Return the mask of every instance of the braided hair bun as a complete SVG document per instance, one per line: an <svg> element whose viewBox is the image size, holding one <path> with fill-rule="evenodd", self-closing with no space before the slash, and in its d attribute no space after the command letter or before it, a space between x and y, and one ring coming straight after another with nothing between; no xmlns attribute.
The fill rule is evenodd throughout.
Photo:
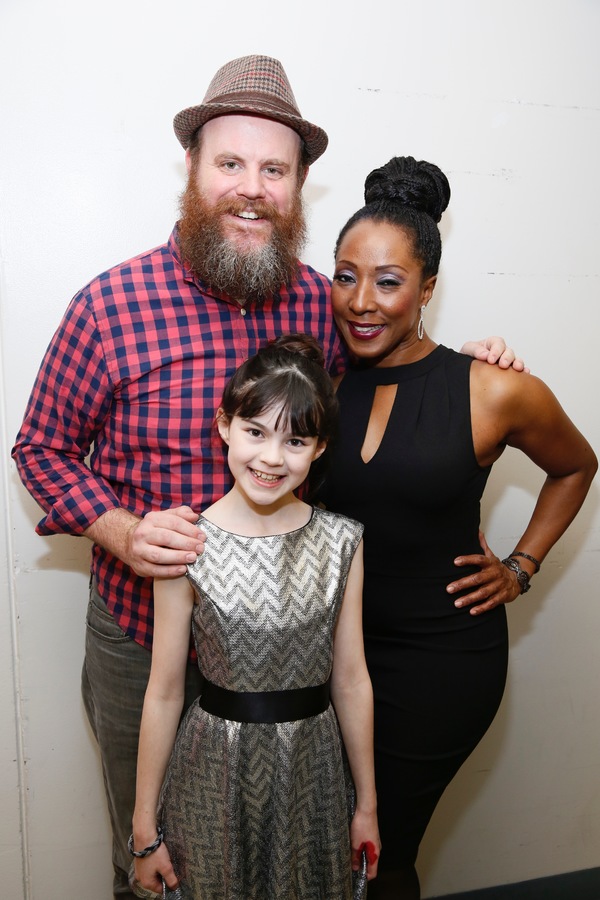
<svg viewBox="0 0 600 900"><path fill-rule="evenodd" d="M451 192L448 180L443 172L434 164L424 161L418 161L410 156L393 158L383 166L372 171L367 177L365 183L365 201L367 205L374 203L395 203L428 214L437 224L449 203Z"/></svg>

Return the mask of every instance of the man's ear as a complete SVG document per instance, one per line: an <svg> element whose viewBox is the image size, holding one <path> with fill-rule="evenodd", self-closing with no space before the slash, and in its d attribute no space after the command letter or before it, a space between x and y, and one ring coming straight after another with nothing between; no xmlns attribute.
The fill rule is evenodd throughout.
<svg viewBox="0 0 600 900"><path fill-rule="evenodd" d="M189 176L192 167L191 152L189 148L187 148L185 154L185 161L186 169Z"/></svg>
<svg viewBox="0 0 600 900"><path fill-rule="evenodd" d="M217 409L216 419L217 427L222 440L228 445L229 443L229 421L222 408Z"/></svg>

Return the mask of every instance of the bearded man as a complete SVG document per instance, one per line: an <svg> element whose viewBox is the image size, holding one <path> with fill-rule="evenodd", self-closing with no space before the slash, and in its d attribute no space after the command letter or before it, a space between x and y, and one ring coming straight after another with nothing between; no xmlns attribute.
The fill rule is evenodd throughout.
<svg viewBox="0 0 600 900"><path fill-rule="evenodd" d="M99 275L73 298L42 362L13 452L22 481L46 513L36 529L42 535L62 533L84 535L93 541L85 659L82 682L85 706L100 749L113 834L114 897L133 897L128 881L130 861L127 846L134 804L138 732L149 669L152 640L152 578L179 576L202 549L203 537L195 525L197 514L229 490L230 480L223 449L212 428L225 383L236 368L267 341L285 332L309 332L322 344L331 374L342 371L345 359L329 310L329 279L297 260L306 234L300 193L309 167L327 148L326 132L302 118L281 63L267 56L249 56L229 62L215 74L202 104L182 111L174 119L175 132L186 151L188 183L181 202L182 216L167 243ZM189 666L186 705L200 692L196 666Z"/></svg>
<svg viewBox="0 0 600 900"><path fill-rule="evenodd" d="M233 115L214 119L197 132L187 155L189 178L181 203L182 216L179 225L179 242L184 259L199 278L244 305L248 301L260 302L277 292L282 284L292 284L298 272L298 259L307 238L301 191L306 173L302 164L284 171L263 160L269 139L274 139L273 150L281 155L281 148L285 147L291 160L298 150L298 138L289 128L267 120ZM257 165L268 171L253 184L252 160L217 160L223 146L244 147L247 156L253 143L258 154Z"/></svg>

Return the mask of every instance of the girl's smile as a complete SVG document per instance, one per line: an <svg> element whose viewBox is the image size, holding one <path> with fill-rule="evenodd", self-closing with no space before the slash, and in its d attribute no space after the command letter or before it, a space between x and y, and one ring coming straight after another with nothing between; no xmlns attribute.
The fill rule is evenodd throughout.
<svg viewBox="0 0 600 900"><path fill-rule="evenodd" d="M276 484L281 480L282 476L269 474L262 472L256 470L250 469L251 474L260 481L266 484Z"/></svg>
<svg viewBox="0 0 600 900"><path fill-rule="evenodd" d="M282 505L295 500L293 493L307 478L312 463L325 450L325 444L319 444L317 436L306 436L294 434L281 414L282 406L278 405L250 419L235 416L229 421L222 414L218 419L218 426L221 436L228 446L228 463L235 481L233 490L241 494L251 506L268 507Z"/></svg>

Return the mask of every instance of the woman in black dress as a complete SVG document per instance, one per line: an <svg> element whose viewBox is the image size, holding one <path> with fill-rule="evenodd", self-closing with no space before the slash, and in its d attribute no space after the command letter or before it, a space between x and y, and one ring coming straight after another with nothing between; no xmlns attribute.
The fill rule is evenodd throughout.
<svg viewBox="0 0 600 900"><path fill-rule="evenodd" d="M332 296L334 315L356 365L340 382L341 425L325 496L327 506L365 523L364 629L367 660L375 694L375 750L379 819L383 847L378 880L370 885L369 898L415 900L421 896L415 866L419 843L442 792L491 724L499 705L505 684L508 647L505 605L529 588L529 579L579 510L597 467L595 455L548 388L535 377L488 365L435 344L424 331L423 314L435 285L442 248L437 224L451 196L447 179L436 166L407 157L394 159L367 177L364 207L351 218L338 238ZM531 519L512 553L502 564L479 538L480 501L491 466L508 444L520 448L548 474ZM456 583L456 565L464 566Z"/></svg>

